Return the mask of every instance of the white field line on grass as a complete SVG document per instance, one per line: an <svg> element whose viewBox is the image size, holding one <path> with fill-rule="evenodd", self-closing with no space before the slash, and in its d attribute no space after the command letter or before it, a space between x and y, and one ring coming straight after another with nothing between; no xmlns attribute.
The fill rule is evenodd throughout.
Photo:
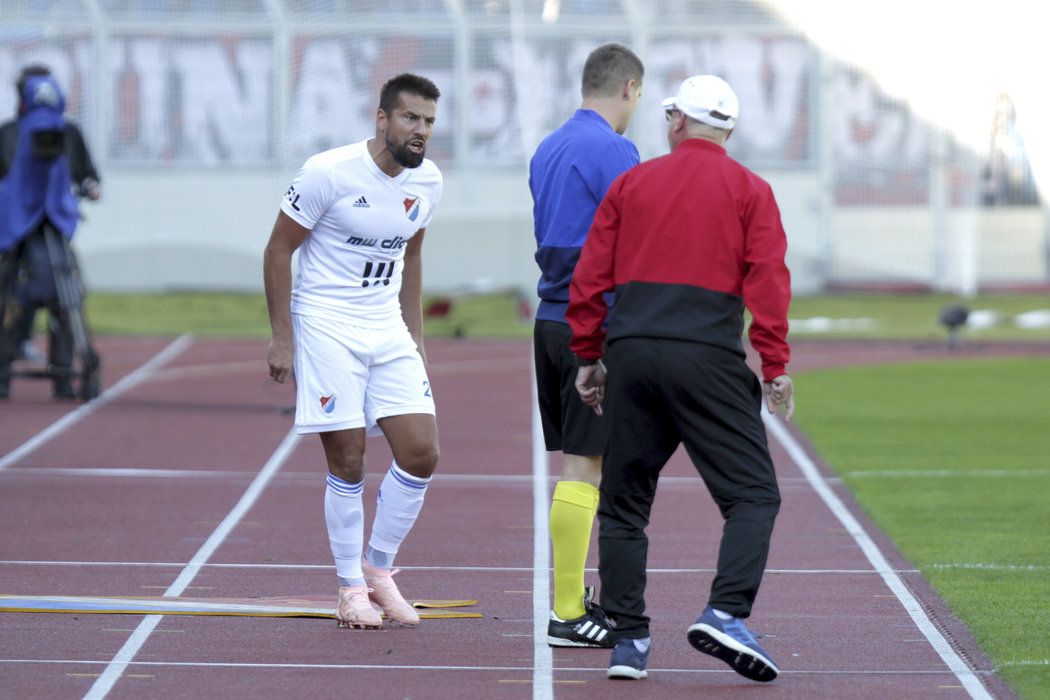
<svg viewBox="0 0 1050 700"><path fill-rule="evenodd" d="M971 478L976 479L986 478L991 479L1021 477L1038 478L1050 476L1050 469L984 470L979 469L953 470L860 470L848 472L846 476L849 480L860 479L918 479L922 478L939 479ZM825 482L832 485L840 485L846 482L842 477L826 477ZM782 484L788 479L779 479Z"/></svg>
<svg viewBox="0 0 1050 700"><path fill-rule="evenodd" d="M294 450L301 438L292 429L285 437L238 502L191 559L168 589L164 592L163 596L178 596L183 593L205 564L254 504L262 492ZM85 696L85 700L100 700L108 694L161 620L164 615L147 615L113 658Z"/></svg>
<svg viewBox="0 0 1050 700"><path fill-rule="evenodd" d="M827 484L814 463L776 415L772 415L763 410L761 414L768 431L775 437L809 481L811 486L846 529L940 657L970 696L976 700L991 700L991 696L978 676L959 655L932 622L921 605L891 566L870 536L845 505Z"/></svg>
<svg viewBox="0 0 1050 700"><path fill-rule="evenodd" d="M959 478L989 478L1034 477L1050 476L1050 469L1018 469L1014 470L1002 469L989 470L975 469L945 469L943 470L862 470L850 471L844 475L848 478Z"/></svg>
<svg viewBox="0 0 1050 700"><path fill-rule="evenodd" d="M1050 571L1050 565L1020 564L996 563L974 563L936 563L929 565L932 569L955 570L981 570L1001 572L1008 571L1016 571L1023 572L1028 571L1035 572Z"/></svg>
<svg viewBox="0 0 1050 700"><path fill-rule="evenodd" d="M845 476L850 479L857 478L979 478L991 478L1034 477L1050 476L1050 469L1028 469L1006 470L1000 469L992 470L970 469L964 470L952 469L950 470L860 470L848 472Z"/></svg>
<svg viewBox="0 0 1050 700"><path fill-rule="evenodd" d="M531 442L532 448L534 520L533 599L533 665L532 694L533 700L551 700L553 696L553 654L546 642L547 623L549 619L550 602L549 577L550 546L549 533L549 498L548 483L549 461L543 437L538 402L535 362L531 363Z"/></svg>
<svg viewBox="0 0 1050 700"><path fill-rule="evenodd" d="M160 367L184 351L192 343L192 335L182 335L177 338L156 355L140 367L124 377L110 388L101 392L98 397L66 414L17 448L0 459L0 472L33 452L84 418L147 379Z"/></svg>

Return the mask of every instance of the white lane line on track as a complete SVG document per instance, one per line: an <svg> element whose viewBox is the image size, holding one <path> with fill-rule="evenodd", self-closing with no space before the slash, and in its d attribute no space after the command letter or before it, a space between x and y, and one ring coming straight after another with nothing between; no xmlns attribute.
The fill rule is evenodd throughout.
<svg viewBox="0 0 1050 700"><path fill-rule="evenodd" d="M186 562L118 562L20 560L0 560L0 566L11 565L31 566L108 567L151 567L180 568L186 566ZM200 568L233 569L325 570L334 570L334 564L224 563L204 563ZM398 567L404 570L492 573L530 573L537 570L532 567L465 566L407 566ZM877 571L870 569L766 569L765 574L782 575L879 575ZM685 568L681 569L649 568L646 574L712 574L717 571L713 568ZM894 569L896 573L910 574L920 573L919 569ZM1011 570L1027 570L1032 567L1003 566ZM585 568L586 573L598 573L596 568ZM968 568L974 568L979 565L959 565ZM1050 569L1050 567L1039 567L1035 570ZM939 568L949 568L945 565Z"/></svg>
<svg viewBox="0 0 1050 700"><path fill-rule="evenodd" d="M533 670L527 666L473 666L437 665L352 664L288 663L138 661L132 661L127 665L141 668L150 667L203 668L334 670L380 670L425 671L512 672ZM927 669L825 671L817 670L781 670L781 675L806 676L950 676L950 671L940 669ZM102 660L28 659L0 659L0 664L48 664L92 666L108 663ZM736 673L731 669L669 668L649 668L657 674L730 675ZM606 666L599 667L556 667L558 672L599 673L604 677L607 671ZM976 675L994 675L994 671L977 671ZM1038 660L1034 665L1045 665Z"/></svg>
<svg viewBox="0 0 1050 700"><path fill-rule="evenodd" d="M150 381L157 382L198 378L207 378L219 376L223 377L238 374L255 374L260 373L263 366L261 359L204 364L171 368L156 372Z"/></svg>
<svg viewBox="0 0 1050 700"><path fill-rule="evenodd" d="M292 453L301 439L292 429L285 437L238 502L191 559L168 589L164 592L163 596L179 596L189 585L204 565L253 505L276 473ZM164 615L147 615L113 658L85 696L85 700L100 700L105 697L122 675Z"/></svg>
<svg viewBox="0 0 1050 700"><path fill-rule="evenodd" d="M11 467L7 472L18 475L112 478L132 477L137 478L241 478L254 477L257 473L256 469L244 470L217 470L165 469L102 467ZM438 482L486 483L491 482L503 485L510 483L533 485L537 476L524 474L518 475L436 473L433 478ZM685 487L705 488L699 477L683 477L666 476L659 479L662 488ZM285 472L281 474L282 481L298 480L316 482L316 472ZM777 480L782 485L789 483L808 485L804 477L785 477ZM365 475L365 480L379 482L385 477L385 472L373 472ZM558 475L547 476L548 484L558 481Z"/></svg>
<svg viewBox="0 0 1050 700"><path fill-rule="evenodd" d="M158 372L150 380L158 382L240 374L256 374L260 372L261 362L256 359L194 365L171 368ZM495 358L491 359L440 361L431 361L428 365L428 371L432 374L472 374L482 371L506 371L508 359Z"/></svg>
<svg viewBox="0 0 1050 700"><path fill-rule="evenodd" d="M182 334L142 366L125 376L112 387L101 392L98 397L66 414L17 448L0 459L0 472L33 452L84 418L147 379L160 367L184 351L192 343L192 336Z"/></svg>
<svg viewBox="0 0 1050 700"><path fill-rule="evenodd" d="M963 660L930 619L921 605L889 563L874 541L841 500L830 488L809 456L786 428L778 416L772 415L763 410L761 416L768 430L777 440L809 481L810 485L836 517L841 522L933 648L970 696L976 700L991 700L991 696L976 673Z"/></svg>
<svg viewBox="0 0 1050 700"><path fill-rule="evenodd" d="M256 475L258 471L207 470L175 469L121 468L93 467L76 468L72 467L47 467L35 468L31 467L21 468L16 467L8 470L9 474L41 476L139 478L221 478L242 479Z"/></svg>
<svg viewBox="0 0 1050 700"><path fill-rule="evenodd" d="M549 514L549 461L543 437L538 402L535 361L530 363L531 400L532 404L531 425L533 473L534 525L533 597L533 644L534 648L532 692L533 700L551 700L553 696L553 657L551 649L546 642L547 623L549 619L550 601L549 579L550 563Z"/></svg>

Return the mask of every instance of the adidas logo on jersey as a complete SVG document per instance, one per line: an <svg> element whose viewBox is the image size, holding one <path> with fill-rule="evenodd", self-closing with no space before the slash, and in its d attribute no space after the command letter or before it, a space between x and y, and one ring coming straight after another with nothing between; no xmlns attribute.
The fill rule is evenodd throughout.
<svg viewBox="0 0 1050 700"><path fill-rule="evenodd" d="M370 208L370 206L365 197L361 196L353 203L353 207Z"/></svg>

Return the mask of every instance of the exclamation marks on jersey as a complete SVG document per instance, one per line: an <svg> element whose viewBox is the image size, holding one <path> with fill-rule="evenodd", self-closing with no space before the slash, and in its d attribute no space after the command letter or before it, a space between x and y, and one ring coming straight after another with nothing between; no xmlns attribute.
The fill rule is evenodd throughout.
<svg viewBox="0 0 1050 700"><path fill-rule="evenodd" d="M362 286L366 288L373 285L377 285L381 283L385 286L389 285L396 262L394 261L375 264L370 261L365 264L364 271L362 277Z"/></svg>

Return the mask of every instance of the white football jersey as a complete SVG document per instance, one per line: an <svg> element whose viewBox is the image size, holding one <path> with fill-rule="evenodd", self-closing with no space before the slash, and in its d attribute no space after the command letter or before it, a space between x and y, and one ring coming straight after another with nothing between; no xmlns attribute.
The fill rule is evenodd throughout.
<svg viewBox="0 0 1050 700"><path fill-rule="evenodd" d="M405 168L397 177L390 177L380 170L368 152L367 140L319 153L306 161L288 189L281 204L282 211L311 232L299 249L299 272L292 293L291 312L336 319L374 328L402 325L399 300L405 248L409 239L429 223L442 191L442 176L436 165L426 158L418 168Z"/></svg>

